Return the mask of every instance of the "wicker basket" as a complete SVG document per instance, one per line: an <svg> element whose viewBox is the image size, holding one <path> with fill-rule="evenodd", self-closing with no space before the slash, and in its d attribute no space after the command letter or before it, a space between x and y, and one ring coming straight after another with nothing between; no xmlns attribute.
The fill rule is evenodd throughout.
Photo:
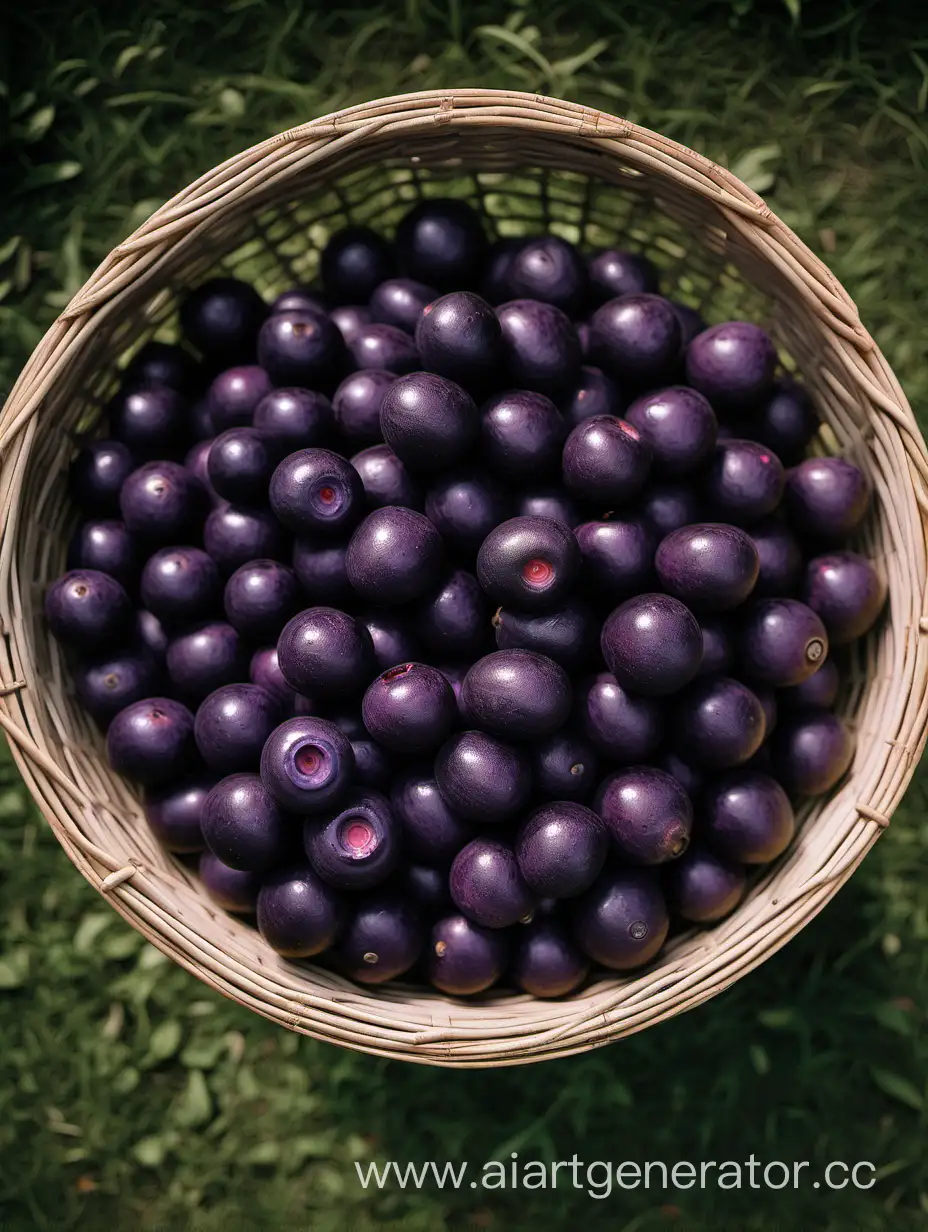
<svg viewBox="0 0 928 1232"><path fill-rule="evenodd" d="M107 258L40 343L14 389L0 420L3 501L0 552L0 617L3 623L0 720L34 797L74 864L135 928L208 985L288 1028L370 1053L444 1066L490 1066L533 1061L592 1048L678 1013L718 993L772 954L816 914L846 880L886 826L919 758L925 739L928 617L925 608L928 455L903 393L837 280L749 188L704 157L623 120L558 100L492 91L464 90L401 96L351 108L274 137L206 174L163 207ZM107 770L99 737L73 698L58 649L43 626L41 598L48 581L61 572L70 524L65 479L74 430L91 428L115 382L117 359L156 332L169 339L178 293L211 271L234 271L270 293L312 279L326 234L349 219L390 228L416 198L433 194L466 196L498 235L547 227L584 245L618 244L643 250L662 268L664 289L719 320L736 314L768 324L786 361L808 382L825 420L822 447L852 457L873 479L877 509L866 530L866 550L884 563L890 590L890 617L856 651L843 698L843 711L857 727L858 752L849 777L832 796L804 810L800 834L788 853L756 882L742 908L718 927L677 937L653 967L631 978L602 977L572 998L549 1003L502 991L464 1002L400 984L364 989L315 966L281 961L250 927L210 906L194 876L153 841L131 787Z"/></svg>

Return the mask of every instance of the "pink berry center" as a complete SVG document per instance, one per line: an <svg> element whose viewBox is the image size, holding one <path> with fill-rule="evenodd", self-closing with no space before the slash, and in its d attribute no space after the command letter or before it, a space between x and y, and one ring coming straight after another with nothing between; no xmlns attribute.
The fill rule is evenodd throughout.
<svg viewBox="0 0 928 1232"><path fill-rule="evenodd" d="M296 767L300 774L310 776L316 774L321 768L324 762L324 754L322 749L312 744L307 744L298 751L295 758Z"/></svg>
<svg viewBox="0 0 928 1232"><path fill-rule="evenodd" d="M410 663L398 665L390 669L383 673L381 679L386 682L392 681L408 673L414 665Z"/></svg>
<svg viewBox="0 0 928 1232"><path fill-rule="evenodd" d="M355 819L348 822L342 829L342 840L346 846L356 852L360 852L370 847L375 837L373 829L369 823L359 819Z"/></svg>
<svg viewBox="0 0 928 1232"><path fill-rule="evenodd" d="M336 498L337 494L335 489L331 486L323 486L319 491L319 498L326 504L331 504Z"/></svg>
<svg viewBox="0 0 928 1232"><path fill-rule="evenodd" d="M620 429L626 436L636 441L640 439L640 433L632 424L627 421L618 418L617 422Z"/></svg>
<svg viewBox="0 0 928 1232"><path fill-rule="evenodd" d="M548 585L554 577L554 568L549 562L540 558L532 558L525 563L522 568L522 576L527 584L534 587L543 587Z"/></svg>

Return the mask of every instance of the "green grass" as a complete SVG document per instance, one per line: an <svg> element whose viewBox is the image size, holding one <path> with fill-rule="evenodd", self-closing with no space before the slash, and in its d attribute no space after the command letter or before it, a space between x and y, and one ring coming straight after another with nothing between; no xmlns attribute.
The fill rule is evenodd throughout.
<svg viewBox="0 0 928 1232"><path fill-rule="evenodd" d="M710 1005L602 1051L529 1069L465 1075L382 1062L293 1037L219 998L140 941L80 879L33 810L10 767L0 767L0 1226L4 1229L274 1230L562 1228L579 1219L590 1229L917 1229L928 1221L928 1031L928 828L924 771L877 848L834 904L782 953ZM368 96L454 84L510 86L559 94L622 113L692 144L743 174L837 271L919 409L928 391L928 262L924 242L928 202L928 24L904 6L735 1L667 5L450 2L330 6L234 0L225 9L157 0L143 6L41 4L13 26L0 231L0 385L7 388L41 332L99 259L158 203L228 154L283 127ZM871 1191L617 1191L602 1201L578 1191L362 1191L352 1161L507 1158L514 1149L521 1159L648 1160L811 1160L816 1174L831 1160L875 1162L879 1178Z"/></svg>

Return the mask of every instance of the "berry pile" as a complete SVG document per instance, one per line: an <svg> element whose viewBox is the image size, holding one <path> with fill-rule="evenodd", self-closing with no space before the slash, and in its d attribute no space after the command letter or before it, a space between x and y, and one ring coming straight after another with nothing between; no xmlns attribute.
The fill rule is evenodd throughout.
<svg viewBox="0 0 928 1232"><path fill-rule="evenodd" d="M805 456L818 424L804 388L782 373L767 333L740 320L707 327L696 312L659 295L656 270L643 257L612 249L586 257L556 235L488 243L479 217L463 202L427 200L412 208L391 242L360 226L335 233L321 256L321 288L293 287L269 306L251 285L221 277L195 288L180 307L181 344L148 343L127 367L108 411L109 437L86 442L71 467L72 496L82 515L64 575L46 592L47 623L68 654L78 698L105 732L109 765L143 787L146 819L169 851L196 854L206 891L228 911L253 914L267 943L286 958L316 957L365 984L409 974L451 994L473 994L501 981L541 997L570 993L595 965L622 972L652 961L675 922L711 924L739 904L751 868L779 857L794 836L793 800L829 791L850 767L854 741L834 712L842 648L873 626L887 597L879 571L846 544L867 513L871 493L862 471L842 458Z"/></svg>

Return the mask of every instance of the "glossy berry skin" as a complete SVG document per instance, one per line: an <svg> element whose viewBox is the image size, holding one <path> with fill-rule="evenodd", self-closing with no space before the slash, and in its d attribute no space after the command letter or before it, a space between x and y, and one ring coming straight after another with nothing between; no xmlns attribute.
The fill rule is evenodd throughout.
<svg viewBox="0 0 928 1232"><path fill-rule="evenodd" d="M404 464L414 472L436 473L456 465L464 460L475 442L480 428L479 412L471 396L459 385L443 377L426 371L399 377L388 389L381 405L381 429L384 438Z"/></svg>
<svg viewBox="0 0 928 1232"><path fill-rule="evenodd" d="M200 775L192 775L177 781L172 781L161 786L148 788L144 793L143 804L146 821L161 844L169 851L179 854L189 854L203 851L206 845L201 826L203 808L214 782L211 778Z"/></svg>
<svg viewBox="0 0 928 1232"><path fill-rule="evenodd" d="M668 301L657 295L642 293L611 299L598 308L590 320L590 361L618 381L637 388L653 387L671 374L681 349L681 328L677 317Z"/></svg>
<svg viewBox="0 0 928 1232"><path fill-rule="evenodd" d="M514 649L496 651L477 661L466 674L462 687L463 702L468 712L480 728L497 736L519 739L533 739L550 735L566 722L572 703L572 690L569 677L562 667L547 657L529 650Z"/></svg>
<svg viewBox="0 0 928 1232"><path fill-rule="evenodd" d="M279 523L269 510L247 508L223 503L209 514L203 526L203 544L206 551L216 564L221 574L227 576L249 561L260 558L280 559L286 549L284 539Z"/></svg>
<svg viewBox="0 0 928 1232"><path fill-rule="evenodd" d="M314 312L275 313L264 322L258 337L258 360L276 386L295 386L328 392L336 385L346 366L347 350L340 331L329 318Z"/></svg>
<svg viewBox="0 0 928 1232"><path fill-rule="evenodd" d="M605 779L597 794L595 807L614 846L623 860L639 865L657 865L679 857L688 847L693 824L693 808L689 797L677 779L667 772L652 766L634 766L613 774Z"/></svg>
<svg viewBox="0 0 928 1232"><path fill-rule="evenodd" d="M703 655L702 630L689 608L671 596L655 593L640 595L628 600L613 611L602 626L600 638L601 651L606 665L622 686L633 693L658 697L676 692L690 682L699 670Z"/></svg>
<svg viewBox="0 0 928 1232"><path fill-rule="evenodd" d="M795 817L786 793L778 782L768 775L754 770L742 769L719 776L708 785L703 796L700 815L700 834L711 849L724 859L743 864L765 864L778 857L790 843L795 832Z"/></svg>
<svg viewBox="0 0 928 1232"><path fill-rule="evenodd" d="M702 658L697 676L725 675L730 673L733 667L735 654L733 631L730 625L723 619L716 617L704 617L700 625L703 651Z"/></svg>
<svg viewBox="0 0 928 1232"><path fill-rule="evenodd" d="M705 846L693 844L682 857L667 866L664 884L669 904L676 915L690 923L711 924L730 914L743 898L747 885L746 870L739 864L721 857Z"/></svg>
<svg viewBox="0 0 928 1232"><path fill-rule="evenodd" d="M573 936L582 951L595 961L612 970L626 971L642 966L657 956L667 936L669 921L666 903L654 875L645 870L607 868L586 894L579 900L573 912L572 925Z"/></svg>
<svg viewBox="0 0 928 1232"><path fill-rule="evenodd" d="M465 202L455 199L430 199L419 202L404 216L397 229L395 242L399 263L407 276L437 287L441 291L470 287L478 284L489 246L479 215Z"/></svg>
<svg viewBox="0 0 928 1232"><path fill-rule="evenodd" d="M357 337L363 327L374 322L370 309L363 305L344 305L333 308L329 314L330 320L335 324L342 336L344 342L350 346Z"/></svg>
<svg viewBox="0 0 928 1232"><path fill-rule="evenodd" d="M588 522L576 527L574 532L582 557L582 576L587 588L595 596L601 595L613 601L621 600L632 594L651 588L653 582L655 540L650 524L640 517L628 517L599 522Z"/></svg>
<svg viewBox="0 0 928 1232"><path fill-rule="evenodd" d="M161 457L174 452L186 440L186 401L180 393L166 385L132 390L117 395L110 407L109 415L111 431L114 438L124 443L138 460Z"/></svg>
<svg viewBox="0 0 928 1232"><path fill-rule="evenodd" d="M710 327L693 339L686 351L686 383L701 392L712 404L717 413L731 412L735 416L743 416L745 411L762 403L772 392L777 357L772 341L763 329L748 322L732 321Z"/></svg>
<svg viewBox="0 0 928 1232"><path fill-rule="evenodd" d="M368 737L366 732L362 732L355 736L350 736L355 767L353 781L357 787L382 791L388 790L393 772L393 758L383 746Z"/></svg>
<svg viewBox="0 0 928 1232"><path fill-rule="evenodd" d="M417 658L418 642L407 620L399 615L385 614L378 611L368 613L358 618L370 636L373 649L374 666L371 675L378 671L385 671L389 668Z"/></svg>
<svg viewBox="0 0 928 1232"><path fill-rule="evenodd" d="M553 919L537 919L517 932L510 970L511 979L520 990L534 997L549 998L565 996L575 990L585 979L589 970L589 962L576 946L563 926Z"/></svg>
<svg viewBox="0 0 928 1232"><path fill-rule="evenodd" d="M207 395L210 422L214 433L220 433L235 427L245 427L251 425L255 408L272 390L273 384L268 374L262 367L255 365L244 365L226 369L214 378Z"/></svg>
<svg viewBox="0 0 928 1232"><path fill-rule="evenodd" d="M552 400L541 393L525 390L512 390L496 396L484 405L481 411L481 458L509 484L545 480L556 474L568 426Z"/></svg>
<svg viewBox="0 0 928 1232"><path fill-rule="evenodd" d="M677 699L675 714L675 742L677 750L700 765L715 770L732 768L744 763L757 752L766 734L765 712L758 697L744 684L727 676L698 679Z"/></svg>
<svg viewBox="0 0 928 1232"><path fill-rule="evenodd" d="M270 559L253 561L239 568L227 581L223 597L224 610L229 623L247 640L260 642L276 638L283 626L302 605L301 589L294 570L279 562Z"/></svg>
<svg viewBox="0 0 928 1232"><path fill-rule="evenodd" d="M371 510L390 505L396 505L418 510L422 508L422 498L418 486L401 461L388 445L381 443L370 447L352 456L351 463L361 477L367 509Z"/></svg>
<svg viewBox="0 0 928 1232"><path fill-rule="evenodd" d="M578 695L578 714L586 735L601 754L610 760L622 764L645 761L655 752L662 739L664 722L662 708L656 699L643 697L626 692L610 673L601 673L585 684Z"/></svg>
<svg viewBox="0 0 928 1232"><path fill-rule="evenodd" d="M505 936L497 930L484 928L463 915L454 914L437 921L432 929L426 952L426 974L430 983L444 993L455 996L467 996L481 992L492 986L503 975L508 955L508 948Z"/></svg>
<svg viewBox="0 0 928 1232"><path fill-rule="evenodd" d="M680 302L671 300L670 303L679 321L681 328L682 343L684 347L688 347L695 337L707 328L707 323L698 311Z"/></svg>
<svg viewBox="0 0 928 1232"><path fill-rule="evenodd" d="M582 804L557 799L537 809L522 823L515 840L514 849L521 874L533 893L542 898L569 898L580 894L589 887L602 870L608 849L608 834L600 816Z"/></svg>
<svg viewBox="0 0 928 1232"><path fill-rule="evenodd" d="M803 595L808 605L822 620L832 645L844 645L864 635L874 625L886 602L887 588L883 577L869 560L855 552L837 552L816 557L808 563L805 573Z"/></svg>
<svg viewBox="0 0 928 1232"><path fill-rule="evenodd" d="M327 449L313 448L295 452L282 460L271 475L269 492L271 508L278 519L287 529L302 535L332 535L348 531L363 514L364 502L363 486L357 471L341 456Z"/></svg>
<svg viewBox="0 0 928 1232"><path fill-rule="evenodd" d="M575 536L562 523L540 517L519 517L500 523L485 539L478 553L476 570L479 583L494 602L509 604L525 612L538 612L557 607L570 593L580 568L581 556Z"/></svg>
<svg viewBox="0 0 928 1232"><path fill-rule="evenodd" d="M168 641L167 635L160 622L154 614L146 610L137 611L136 632L140 645L146 649L159 667L163 667Z"/></svg>
<svg viewBox="0 0 928 1232"><path fill-rule="evenodd" d="M501 237L491 243L480 293L491 303L497 305L512 298L514 293L509 277L509 272L516 255L527 241L525 237Z"/></svg>
<svg viewBox="0 0 928 1232"><path fill-rule="evenodd" d="M120 520L112 520L85 522L77 530L69 545L67 559L69 569L89 569L107 574L127 589L133 588L138 576L139 566L136 542Z"/></svg>
<svg viewBox="0 0 928 1232"><path fill-rule="evenodd" d="M395 780L391 792L391 805L401 827L403 846L415 860L442 868L449 866L454 857L472 835L472 826L455 813L440 792L437 782L426 770L407 774Z"/></svg>
<svg viewBox="0 0 928 1232"><path fill-rule="evenodd" d="M523 517L540 517L559 522L571 530L582 520L572 499L561 486L526 491L518 495L516 511L517 515Z"/></svg>
<svg viewBox="0 0 928 1232"><path fill-rule="evenodd" d="M354 365L359 370L387 371L397 375L415 372L422 368L422 362L413 339L403 330L393 326L376 323L360 327L349 348Z"/></svg>
<svg viewBox="0 0 928 1232"><path fill-rule="evenodd" d="M211 487L220 498L236 503L255 505L263 503L267 496L268 484L276 462L276 451L270 448L264 437L255 428L231 428L216 437L209 449L207 471Z"/></svg>
<svg viewBox="0 0 928 1232"><path fill-rule="evenodd" d="M198 535L208 507L206 491L190 472L177 462L149 462L133 472L123 484L120 499L120 508L123 522L131 533L152 544L162 544L184 542Z"/></svg>
<svg viewBox="0 0 928 1232"><path fill-rule="evenodd" d="M787 791L800 795L820 795L830 790L846 773L854 757L855 739L841 718L825 710L809 707L784 717L773 739L772 746L773 772Z"/></svg>
<svg viewBox="0 0 928 1232"><path fill-rule="evenodd" d="M490 612L486 597L475 576L463 570L456 570L445 578L434 591L420 602L415 623L416 634L430 651L439 658L472 658L488 647L490 628Z"/></svg>
<svg viewBox="0 0 928 1232"><path fill-rule="evenodd" d="M622 411L623 400L618 386L614 380L597 368L589 366L583 366L576 384L561 402L564 417L570 430L589 418L600 416L619 417Z"/></svg>
<svg viewBox="0 0 928 1232"><path fill-rule="evenodd" d="M146 786L150 786L174 780L188 769L195 756L193 714L178 701L155 696L132 704L121 711L111 722L107 732L106 743L107 760L113 770Z"/></svg>
<svg viewBox="0 0 928 1232"><path fill-rule="evenodd" d="M595 645L596 627L592 609L580 599L571 599L562 607L540 613L527 613L514 609L500 608L493 617L497 648L502 651L517 649L533 651L546 656L568 669L575 669L584 665L591 657L591 647Z"/></svg>
<svg viewBox="0 0 928 1232"><path fill-rule="evenodd" d="M717 523L699 523L673 532L661 541L655 557L655 566L662 588L698 612L713 613L728 610L739 605L751 594L759 574L759 560L756 547L746 532L733 526Z"/></svg>
<svg viewBox="0 0 928 1232"><path fill-rule="evenodd" d="M580 372L582 357L579 337L570 319L556 306L529 299L514 299L496 309L504 340L504 360L509 382L513 388L531 390L553 397L565 394L576 385Z"/></svg>
<svg viewBox="0 0 928 1232"><path fill-rule="evenodd" d="M473 393L481 392L489 387L501 367L503 356L502 332L498 318L491 305L479 296L470 291L455 291L436 299L424 307L415 328L415 345L421 359L421 367L450 379Z"/></svg>
<svg viewBox="0 0 928 1232"><path fill-rule="evenodd" d="M652 527L659 541L674 531L700 521L703 511L703 504L697 491L684 481L657 480L647 484L638 498L637 504L640 514Z"/></svg>
<svg viewBox="0 0 928 1232"><path fill-rule="evenodd" d="M528 759L523 752L481 731L467 731L454 736L439 750L434 767L435 778L443 797L452 809L463 818L483 824L503 822L514 816L526 802L531 788L531 777Z"/></svg>
<svg viewBox="0 0 928 1232"><path fill-rule="evenodd" d="M251 683L259 686L272 695L278 703L283 714L291 712L297 698L295 691L289 686L280 670L276 646L268 646L255 651L250 660L248 677Z"/></svg>
<svg viewBox="0 0 928 1232"><path fill-rule="evenodd" d="M374 673L374 657L370 636L362 623L346 613L330 607L320 606L303 611L291 619L284 628L278 640L278 654L281 671L288 682L297 692L314 697L339 697L345 694L357 694L364 689Z"/></svg>
<svg viewBox="0 0 928 1232"><path fill-rule="evenodd" d="M399 856L398 827L387 799L377 791L355 791L341 801L336 812L307 820L304 829L304 846L311 864L321 879L338 888L359 890L373 887L384 881L396 867Z"/></svg>
<svg viewBox="0 0 928 1232"><path fill-rule="evenodd" d="M393 278L384 281L376 287L370 297L369 305L372 321L387 324L401 329L410 334L414 334L424 308L438 298L439 293L434 287L406 278Z"/></svg>
<svg viewBox="0 0 928 1232"><path fill-rule="evenodd" d="M232 684L244 677L247 653L240 637L232 626L224 622L214 622L186 628L169 642L165 656L168 675L175 692L190 704L197 704L219 687Z"/></svg>
<svg viewBox="0 0 928 1232"><path fill-rule="evenodd" d="M425 934L420 915L412 904L387 890L379 890L376 895L367 895L344 924L333 951L338 966L355 981L364 984L380 984L396 978L413 966L422 951L425 941Z"/></svg>
<svg viewBox="0 0 928 1232"><path fill-rule="evenodd" d="M346 601L351 594L345 560L347 549L347 543L313 539L306 540L297 539L294 543L291 559L291 563L306 600L313 605L325 602L336 603Z"/></svg>
<svg viewBox="0 0 928 1232"><path fill-rule="evenodd" d="M583 803L589 802L599 778L599 758L589 741L575 732L563 730L534 745L532 749L532 772L538 793L543 798L558 800L571 800Z"/></svg>
<svg viewBox="0 0 928 1232"><path fill-rule="evenodd" d="M121 386L124 390L166 386L181 393L189 394L195 391L200 376L199 365L192 354L179 345L150 340L140 348L122 374Z"/></svg>
<svg viewBox="0 0 928 1232"><path fill-rule="evenodd" d="M716 416L709 402L698 392L685 386L672 386L640 396L627 409L623 418L635 427L651 448L654 472L659 475L675 477L689 474L701 467L712 455L716 442L718 427Z"/></svg>
<svg viewBox="0 0 928 1232"><path fill-rule="evenodd" d="M281 869L264 878L257 900L257 920L260 933L269 946L282 956L288 958L309 958L325 950L333 943L343 920L343 909L337 892L318 878L312 869L307 866Z"/></svg>
<svg viewBox="0 0 928 1232"><path fill-rule="evenodd" d="M145 647L112 652L91 661L77 664L72 669L75 692L82 706L103 730L124 707L154 695L161 688L161 673L155 660Z"/></svg>
<svg viewBox="0 0 928 1232"><path fill-rule="evenodd" d="M466 553L476 552L489 533L505 519L508 511L505 493L494 481L477 472L456 472L438 478L429 489L425 502L425 513L449 546Z"/></svg>
<svg viewBox="0 0 928 1232"><path fill-rule="evenodd" d="M376 444L382 441L380 422L380 412L384 394L396 378L395 374L382 369L362 369L347 376L341 383L333 396L332 405L336 424L343 440L348 447L355 448Z"/></svg>
<svg viewBox="0 0 928 1232"><path fill-rule="evenodd" d="M741 624L738 651L741 666L746 678L774 687L786 687L799 684L814 673L827 654L829 641L824 624L811 608L797 600L786 598L758 600L747 609Z"/></svg>
<svg viewBox="0 0 928 1232"><path fill-rule="evenodd" d="M774 383L772 392L752 419L751 435L757 440L774 450L785 464L793 465L801 461L807 448L819 427L819 421L807 392L802 386L791 378L786 377Z"/></svg>
<svg viewBox="0 0 928 1232"><path fill-rule="evenodd" d="M782 690L778 694L779 703L785 708L795 710L809 706L830 709L836 702L840 685L840 673L834 661L826 658L813 674L798 685Z"/></svg>
<svg viewBox="0 0 928 1232"><path fill-rule="evenodd" d="M622 296L658 293L658 278L656 269L650 261L641 255L614 249L602 249L590 256L587 261L590 298L597 306Z"/></svg>
<svg viewBox="0 0 928 1232"><path fill-rule="evenodd" d="M267 311L266 305L255 289L248 284L233 278L222 277L209 280L193 290L181 304L179 314L181 329L187 340L212 363L240 362L242 355L250 356L254 353L256 338Z"/></svg>
<svg viewBox="0 0 928 1232"><path fill-rule="evenodd" d="M707 777L701 770L685 760L672 750L667 750L656 759L657 767L672 775L680 784L692 801L701 794Z"/></svg>
<svg viewBox="0 0 928 1232"><path fill-rule="evenodd" d="M367 689L362 702L362 714L365 726L372 736L387 748L404 753L425 753L438 747L449 734L457 717L457 707L451 686L439 670L424 664L408 662L390 668L375 679Z"/></svg>
<svg viewBox="0 0 928 1232"><path fill-rule="evenodd" d="M210 899L224 910L234 914L250 915L255 912L262 881L260 874L233 869L223 862L210 851L204 851L199 860L198 867L199 877Z"/></svg>
<svg viewBox="0 0 928 1232"><path fill-rule="evenodd" d="M778 457L766 446L748 440L732 439L718 443L705 480L705 495L710 506L719 520L740 525L748 525L771 514L779 505L785 485L785 473Z"/></svg>
<svg viewBox="0 0 928 1232"><path fill-rule="evenodd" d="M270 306L270 313L297 311L314 311L323 315L326 311L326 304L320 293L311 287L296 285L280 293Z"/></svg>
<svg viewBox="0 0 928 1232"><path fill-rule="evenodd" d="M748 532L758 552L759 570L757 581L753 592L756 597L776 597L793 594L798 590L803 568L802 552L797 541L784 521L778 517L772 517L751 524Z"/></svg>
<svg viewBox="0 0 928 1232"><path fill-rule="evenodd" d="M200 705L196 713L194 733L199 753L211 770L226 774L258 768L263 745L281 718L280 706L271 695L257 686L246 683L234 683L215 689Z"/></svg>
<svg viewBox="0 0 928 1232"><path fill-rule="evenodd" d="M277 455L282 456L300 449L324 444L332 431L334 424L334 412L329 399L322 393L297 387L285 387L271 390L256 406L250 423Z"/></svg>
<svg viewBox="0 0 928 1232"><path fill-rule="evenodd" d="M862 471L852 463L838 457L806 459L787 473L784 502L789 519L800 538L807 537L826 543L839 543L856 531L869 510L871 495L870 484Z"/></svg>
<svg viewBox="0 0 928 1232"><path fill-rule="evenodd" d="M320 276L328 300L333 303L347 304L367 301L379 283L390 276L394 267L394 254L389 242L371 228L349 224L333 234L323 250L320 261Z"/></svg>
<svg viewBox="0 0 928 1232"><path fill-rule="evenodd" d="M214 508L220 504L227 503L213 490L208 471L208 463L209 453L214 439L211 434L207 439L199 440L190 448L184 458L183 466L200 482L206 492L210 506Z"/></svg>
<svg viewBox="0 0 928 1232"><path fill-rule="evenodd" d="M383 604L397 604L412 601L430 590L438 580L442 565L443 547L440 534L425 516L410 509L391 506L376 510L369 514L355 531L348 545L346 564L349 580L356 593L369 602Z"/></svg>
<svg viewBox="0 0 928 1232"><path fill-rule="evenodd" d="M265 788L257 773L232 773L220 781L210 790L202 809L201 824L206 845L225 864L240 871L265 873L278 864L290 846L290 833L295 824L283 814Z"/></svg>
<svg viewBox="0 0 928 1232"><path fill-rule="evenodd" d="M462 849L452 863L449 881L451 896L458 910L475 923L487 928L506 928L529 916L534 907L535 897L522 875L515 854L509 845L494 839L475 838Z"/></svg>
<svg viewBox="0 0 928 1232"><path fill-rule="evenodd" d="M97 570L75 569L65 574L50 585L46 592L44 608L46 620L51 631L59 642L77 651L88 652L106 651L127 640L133 625L132 607L126 591L114 578Z"/></svg>
<svg viewBox="0 0 928 1232"><path fill-rule="evenodd" d="M300 716L284 721L274 730L265 743L260 759L261 778L268 791L281 807L300 814L315 813L334 805L350 785L355 767L351 743L343 731L333 722L312 716Z"/></svg>
<svg viewBox="0 0 928 1232"><path fill-rule="evenodd" d="M627 502L642 489L650 472L652 453L651 448L634 425L616 417L602 416L586 420L571 432L564 446L562 460L563 481L569 490L580 499L601 504L608 508Z"/></svg>
<svg viewBox="0 0 928 1232"><path fill-rule="evenodd" d="M542 301L556 306L570 316L576 315L584 305L588 291L588 275L584 262L573 245L556 235L544 235L523 243L513 255L507 269L507 279L512 297Z"/></svg>
<svg viewBox="0 0 928 1232"><path fill-rule="evenodd" d="M93 517L109 517L118 515L120 491L124 482L135 468L136 464L128 447L119 440L94 440L86 443L71 463L69 470L69 488L72 499L85 515Z"/></svg>

